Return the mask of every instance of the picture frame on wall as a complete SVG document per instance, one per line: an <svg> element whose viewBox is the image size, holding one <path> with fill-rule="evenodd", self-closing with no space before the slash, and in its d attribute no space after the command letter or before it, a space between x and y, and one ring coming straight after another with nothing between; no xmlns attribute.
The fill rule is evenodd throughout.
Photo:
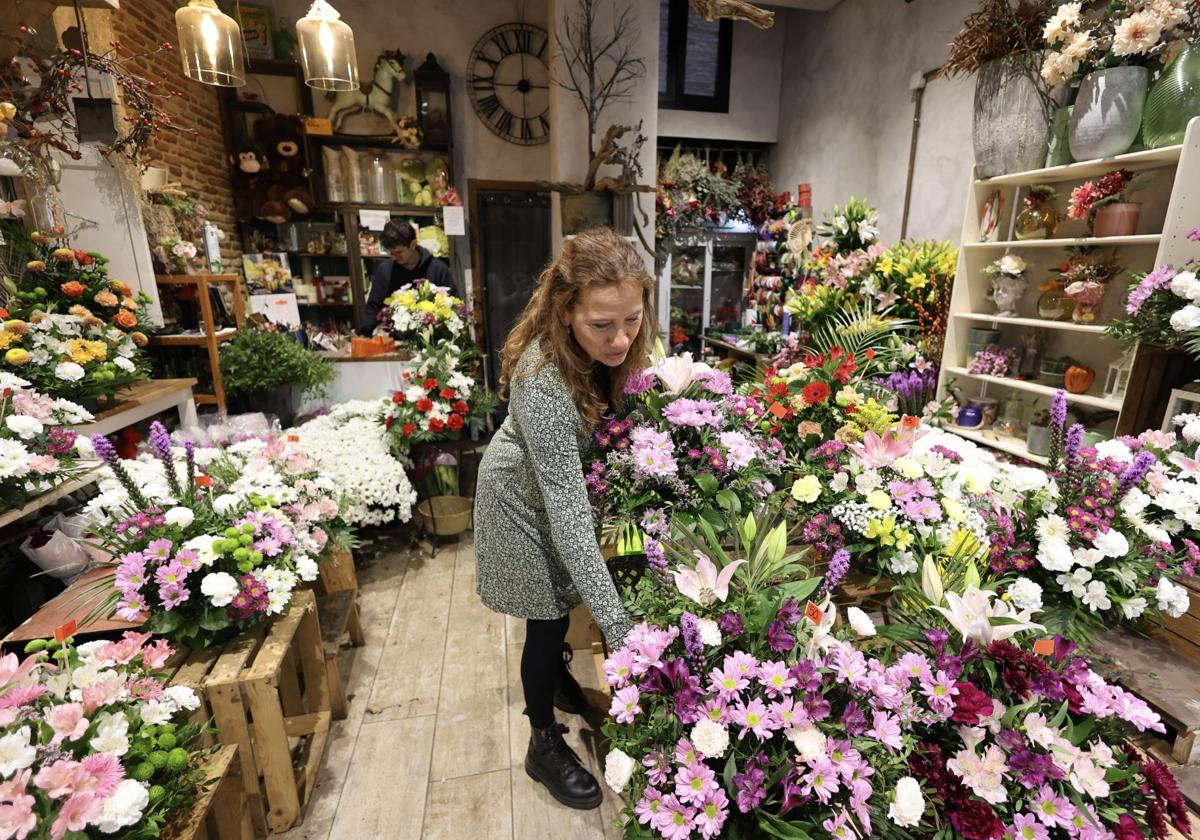
<svg viewBox="0 0 1200 840"><path fill-rule="evenodd" d="M247 55L254 58L274 59L274 47L273 26L270 13L266 8L249 5L239 5L237 12Z"/></svg>

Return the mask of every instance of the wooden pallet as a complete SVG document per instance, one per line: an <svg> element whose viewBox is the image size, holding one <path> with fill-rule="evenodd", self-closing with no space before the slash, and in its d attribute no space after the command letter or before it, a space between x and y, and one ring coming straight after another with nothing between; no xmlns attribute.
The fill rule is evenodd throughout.
<svg viewBox="0 0 1200 840"><path fill-rule="evenodd" d="M1188 765L1200 763L1200 700L1195 693L1200 681L1200 665L1183 657L1158 640L1138 636L1126 631L1110 630L1098 637L1090 650L1096 658L1096 668L1107 678L1140 697L1160 715L1168 728L1167 739L1170 745L1170 755L1177 764Z"/></svg>
<svg viewBox="0 0 1200 840"><path fill-rule="evenodd" d="M198 719L213 721L220 743L237 745L242 783L256 835L283 831L300 823L314 787L331 722L330 692L315 597L311 591L297 590L288 613L221 646L190 652L180 658L169 682L194 687L205 700L195 714Z"/></svg>
<svg viewBox="0 0 1200 840"><path fill-rule="evenodd" d="M338 660L344 636L352 646L362 647L365 641L358 613L355 590L343 589L318 599L318 612L321 629L321 638L330 696L331 716L338 721L348 716L348 705L339 670Z"/></svg>
<svg viewBox="0 0 1200 840"><path fill-rule="evenodd" d="M253 840L255 834L240 774L240 764L237 759L238 747L232 743L222 747L212 756L205 768L205 780L201 795L188 809L175 815L165 827L161 836L165 840Z"/></svg>
<svg viewBox="0 0 1200 840"><path fill-rule="evenodd" d="M1188 590L1190 602L1188 610L1178 618L1165 618L1161 627L1154 625L1148 630L1151 634L1165 642L1171 648L1194 662L1200 663L1200 579L1187 579L1178 582Z"/></svg>

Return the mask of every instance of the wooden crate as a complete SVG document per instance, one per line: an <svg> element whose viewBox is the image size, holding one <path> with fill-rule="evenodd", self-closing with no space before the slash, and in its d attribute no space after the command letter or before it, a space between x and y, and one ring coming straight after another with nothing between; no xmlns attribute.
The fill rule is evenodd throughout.
<svg viewBox="0 0 1200 840"><path fill-rule="evenodd" d="M189 652L179 660L169 682L191 686L203 695L203 705L195 714L198 719L213 721L220 743L237 745L242 783L256 835L285 831L299 823L314 787L331 722L330 692L315 597L311 591L301 590L295 593L288 613L221 646Z"/></svg>
<svg viewBox="0 0 1200 840"><path fill-rule="evenodd" d="M318 599L318 612L321 629L321 638L329 690L331 699L330 706L333 719L342 720L348 716L348 705L340 674L338 660L344 637L348 637L349 644L356 647L364 646L365 640L358 615L355 590L343 589Z"/></svg>
<svg viewBox="0 0 1200 840"><path fill-rule="evenodd" d="M319 590L321 594L326 594L344 590L358 591L358 585L353 555L350 550L342 550L331 548L327 557L323 558L319 564L320 580Z"/></svg>
<svg viewBox="0 0 1200 840"><path fill-rule="evenodd" d="M162 840L253 840L255 835L240 773L240 764L237 759L238 747L233 744L222 746L210 759L204 769L206 787L190 808L177 814L163 829Z"/></svg>
<svg viewBox="0 0 1200 840"><path fill-rule="evenodd" d="M1192 579L1179 582L1189 591L1190 602L1188 611L1178 619L1166 618L1162 626L1154 625L1149 628L1150 632L1165 643L1173 650L1195 662L1200 663L1200 581Z"/></svg>

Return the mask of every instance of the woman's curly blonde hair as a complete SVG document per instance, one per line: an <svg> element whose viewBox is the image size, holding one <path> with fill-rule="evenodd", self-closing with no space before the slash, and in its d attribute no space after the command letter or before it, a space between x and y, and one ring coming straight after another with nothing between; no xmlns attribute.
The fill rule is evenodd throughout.
<svg viewBox="0 0 1200 840"><path fill-rule="evenodd" d="M533 341L540 340L542 357L534 371L549 363L556 366L570 390L583 421L583 432L588 433L596 427L604 413L621 402L627 377L646 365L648 344L655 328L653 305L653 280L639 254L630 242L607 226L586 231L567 242L556 260L542 272L529 302L506 340L502 351L501 396L506 399L522 355ZM643 315L641 327L623 363L617 368L610 369L607 379L595 377L596 363L586 353L568 329L566 319L579 302L585 289L595 286L611 286L626 282L639 284L643 291ZM606 381L609 393L602 393L597 381Z"/></svg>

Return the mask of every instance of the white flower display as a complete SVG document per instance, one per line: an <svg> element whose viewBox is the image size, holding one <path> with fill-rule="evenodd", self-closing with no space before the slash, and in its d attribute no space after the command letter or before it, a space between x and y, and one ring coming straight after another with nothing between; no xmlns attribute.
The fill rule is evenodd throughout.
<svg viewBox="0 0 1200 840"><path fill-rule="evenodd" d="M209 600L212 605L218 607L223 607L229 605L240 589L237 580L230 574L223 572L215 572L205 576L201 583L201 591Z"/></svg>
<svg viewBox="0 0 1200 840"><path fill-rule="evenodd" d="M6 416L5 421L6 428L23 440L28 440L42 433L45 427L43 423L35 417L17 414Z"/></svg>
<svg viewBox="0 0 1200 840"><path fill-rule="evenodd" d="M898 780L894 792L894 796L889 807L888 816L891 821L900 827L913 827L919 824L924 813L926 804L919 783L914 777L907 776Z"/></svg>
<svg viewBox="0 0 1200 840"><path fill-rule="evenodd" d="M1158 608L1173 618L1178 618L1188 611L1190 603L1190 597L1186 588L1175 584L1165 576L1160 578L1155 592Z"/></svg>
<svg viewBox="0 0 1200 840"><path fill-rule="evenodd" d="M94 825L105 834L113 834L121 829L137 824L149 803L149 791L144 785L132 779L124 779L118 784L115 792L104 801L102 810Z"/></svg>
<svg viewBox="0 0 1200 840"><path fill-rule="evenodd" d="M628 784L631 778L636 765L634 759L619 749L613 749L608 752L605 762L605 780L610 789L617 793L623 791Z"/></svg>
<svg viewBox="0 0 1200 840"><path fill-rule="evenodd" d="M1170 317L1169 322L1172 328L1179 332L1188 332L1193 330L1200 329L1200 306L1193 304L1188 304L1174 312Z"/></svg>
<svg viewBox="0 0 1200 840"><path fill-rule="evenodd" d="M1019 609L1034 612L1040 609L1043 605L1042 594L1042 589L1037 583L1026 577L1019 577L1009 588L1008 593L1014 605Z"/></svg>
<svg viewBox="0 0 1200 840"><path fill-rule="evenodd" d="M859 638L863 638L875 636L877 632L875 624L872 620L861 608L851 606L847 610L847 619L851 627Z"/></svg>
<svg viewBox="0 0 1200 840"><path fill-rule="evenodd" d="M86 370L79 364L72 362L60 362L55 369L55 376L59 379L70 382L75 382L83 379Z"/></svg>
<svg viewBox="0 0 1200 840"><path fill-rule="evenodd" d="M195 515L191 509L177 506L166 511L164 518L167 524L171 525L175 525L182 528L186 528L194 521Z"/></svg>

